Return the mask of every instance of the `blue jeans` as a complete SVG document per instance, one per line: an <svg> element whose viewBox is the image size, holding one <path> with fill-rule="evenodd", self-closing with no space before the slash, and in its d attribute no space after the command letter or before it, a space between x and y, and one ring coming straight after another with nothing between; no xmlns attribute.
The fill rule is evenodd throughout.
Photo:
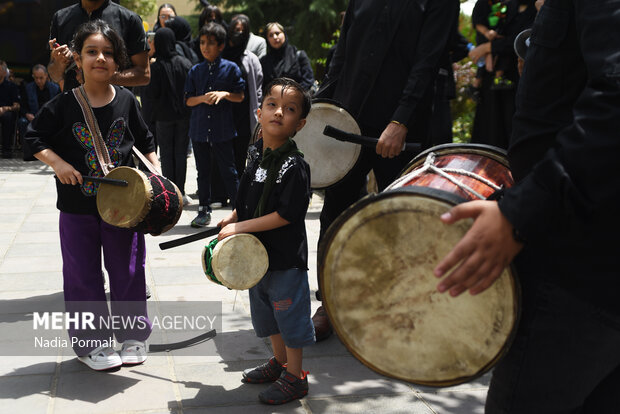
<svg viewBox="0 0 620 414"><path fill-rule="evenodd" d="M158 140L163 175L175 183L179 188L182 194L185 194L185 187L187 160L187 150L189 139L188 133L189 129L189 120L187 119L172 121L156 121L156 133Z"/></svg>
<svg viewBox="0 0 620 414"><path fill-rule="evenodd" d="M233 141L227 141L219 143L200 142L192 141L193 150L196 163L199 204L202 207L206 207L207 212L212 210L209 206L211 199L211 155L213 152L213 158L218 167L231 203L234 207L239 182L235 165L233 146Z"/></svg>

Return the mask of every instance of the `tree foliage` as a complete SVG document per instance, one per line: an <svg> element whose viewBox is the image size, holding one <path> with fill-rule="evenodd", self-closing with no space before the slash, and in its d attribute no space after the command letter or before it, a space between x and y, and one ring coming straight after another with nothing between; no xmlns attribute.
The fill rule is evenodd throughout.
<svg viewBox="0 0 620 414"><path fill-rule="evenodd" d="M327 51L321 44L333 42L334 33L338 30L340 23L339 13L345 10L349 0L211 0L210 3L219 7L222 11L227 22L234 14L241 13L246 14L250 18L252 31L257 34L263 35L265 25L270 22L278 22L283 25L289 41L298 48L305 50L313 62L315 71L320 76L324 70L320 65L321 59L325 58ZM199 0L194 0L197 4Z"/></svg>
<svg viewBox="0 0 620 414"><path fill-rule="evenodd" d="M119 4L128 9L133 11L142 17L143 19L154 12L157 6L157 0L120 0Z"/></svg>

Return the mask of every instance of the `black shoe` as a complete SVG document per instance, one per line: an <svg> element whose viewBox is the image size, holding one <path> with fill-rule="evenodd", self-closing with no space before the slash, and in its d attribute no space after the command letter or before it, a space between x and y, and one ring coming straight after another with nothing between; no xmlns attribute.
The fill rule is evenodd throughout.
<svg viewBox="0 0 620 414"><path fill-rule="evenodd" d="M279 405L304 397L308 392L309 388L307 378L308 371L302 371L302 378L299 378L289 373L285 370L277 380L268 388L259 394L260 401L266 404L275 405Z"/></svg>
<svg viewBox="0 0 620 414"><path fill-rule="evenodd" d="M255 384L269 382L273 382L277 380L285 369L285 367L277 361L275 357L272 357L265 363L257 367L245 370L243 374L242 382L247 383L253 383Z"/></svg>
<svg viewBox="0 0 620 414"><path fill-rule="evenodd" d="M211 221L211 216L210 212L204 211L199 211L197 216L191 223L191 227L198 228L206 227Z"/></svg>

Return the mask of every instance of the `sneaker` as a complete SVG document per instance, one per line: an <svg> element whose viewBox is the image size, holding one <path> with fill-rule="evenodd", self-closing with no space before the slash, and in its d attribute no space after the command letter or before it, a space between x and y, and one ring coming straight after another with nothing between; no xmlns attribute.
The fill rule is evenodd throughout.
<svg viewBox="0 0 620 414"><path fill-rule="evenodd" d="M187 195L183 195L182 199L183 203L183 207L184 206L190 205L193 201L192 198L191 198Z"/></svg>
<svg viewBox="0 0 620 414"><path fill-rule="evenodd" d="M304 397L308 392L307 371L302 371L302 376L300 379L284 370L279 378L268 388L259 394L260 401L266 404L275 405L279 405Z"/></svg>
<svg viewBox="0 0 620 414"><path fill-rule="evenodd" d="M269 382L273 382L277 380L285 369L285 366L278 362L275 357L271 357L267 362L257 367L245 370L243 374L242 382L247 383L253 383L255 384Z"/></svg>
<svg viewBox="0 0 620 414"><path fill-rule="evenodd" d="M78 360L82 362L92 369L97 371L106 370L118 367L120 367L123 363L119 355L112 347L101 346L91 351L87 356L78 356Z"/></svg>
<svg viewBox="0 0 620 414"><path fill-rule="evenodd" d="M123 365L135 365L143 363L147 358L146 347L145 343L140 341L134 340L126 340L123 344L120 354L120 358Z"/></svg>
<svg viewBox="0 0 620 414"><path fill-rule="evenodd" d="M191 227L198 228L204 227L208 225L211 221L211 216L210 212L204 211L199 211L198 215L197 216L191 223Z"/></svg>

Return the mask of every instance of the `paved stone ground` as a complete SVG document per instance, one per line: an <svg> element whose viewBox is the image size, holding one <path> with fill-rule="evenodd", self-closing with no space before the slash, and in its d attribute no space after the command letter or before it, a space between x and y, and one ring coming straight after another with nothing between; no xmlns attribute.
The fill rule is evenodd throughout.
<svg viewBox="0 0 620 414"><path fill-rule="evenodd" d="M109 373L99 373L90 370L78 361L69 349L50 357L0 356L0 412L47 413L244 413L482 413L488 382L488 375L464 385L440 389L420 387L376 374L352 357L336 336L304 350L304 368L309 370L310 393L305 399L279 407L264 406L258 402L257 394L264 386L242 384L240 380L243 369L261 363L271 355L269 343L254 336L251 324L247 291L230 291L206 280L201 267L200 256L204 241L161 252L157 244L195 231L188 226L197 209L196 203L185 209L178 225L168 233L159 237L147 236L147 281L154 296L148 302L167 301L217 300L222 302L223 328L213 340L200 345L213 348L212 356L191 357L178 352L151 355L145 364ZM56 190L51 170L39 162L27 163L13 159L0 161L0 318L0 332L6 332L1 326L30 316L10 310L17 299L41 304L62 299L61 260L58 233L58 212L55 207ZM314 196L306 219L310 251L310 280L312 292L316 291L316 242L318 235L321 198ZM194 163L189 159L187 189L190 194L196 190ZM228 213L227 209L214 210L214 223ZM319 305L312 297L313 312ZM2 334L0 343L11 339Z"/></svg>

